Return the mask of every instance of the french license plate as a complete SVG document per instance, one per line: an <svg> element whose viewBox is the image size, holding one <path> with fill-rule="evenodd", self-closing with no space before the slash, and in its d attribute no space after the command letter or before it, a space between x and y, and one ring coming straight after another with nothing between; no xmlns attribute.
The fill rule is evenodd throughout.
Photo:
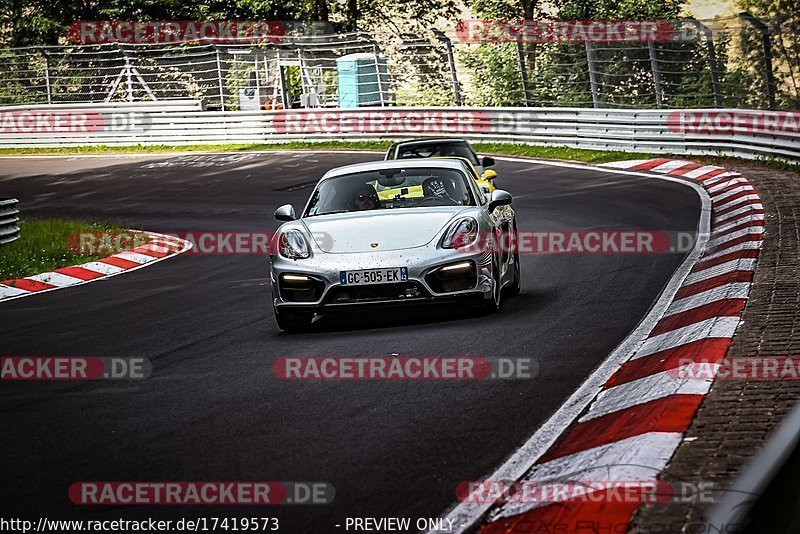
<svg viewBox="0 0 800 534"><path fill-rule="evenodd" d="M407 267L400 267L398 268L387 268L360 270L340 271L340 283L343 285L365 285L406 282L408 279Z"/></svg>

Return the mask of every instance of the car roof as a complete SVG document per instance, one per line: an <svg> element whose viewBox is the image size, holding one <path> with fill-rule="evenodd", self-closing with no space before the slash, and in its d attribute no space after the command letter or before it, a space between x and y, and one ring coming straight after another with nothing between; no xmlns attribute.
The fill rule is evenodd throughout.
<svg viewBox="0 0 800 534"><path fill-rule="evenodd" d="M432 144L455 144L457 143L468 144L467 140L462 138L440 137L433 137L429 138L420 138L397 142L392 146L403 146L407 145L422 146Z"/></svg>
<svg viewBox="0 0 800 534"><path fill-rule="evenodd" d="M390 169L399 168L403 169L424 168L435 168L454 169L464 171L465 161L459 158L421 158L417 159L383 160L354 164L335 168L330 170L320 180L324 180L328 178L361 172L377 171L383 169Z"/></svg>

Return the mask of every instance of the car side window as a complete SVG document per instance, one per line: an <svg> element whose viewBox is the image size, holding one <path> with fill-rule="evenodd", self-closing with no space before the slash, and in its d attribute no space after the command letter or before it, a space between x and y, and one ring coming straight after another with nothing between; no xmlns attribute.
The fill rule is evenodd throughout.
<svg viewBox="0 0 800 534"><path fill-rule="evenodd" d="M485 205L487 202L485 196L477 183L477 179L479 179L474 168L468 165L464 165L467 169L468 183L480 205Z"/></svg>

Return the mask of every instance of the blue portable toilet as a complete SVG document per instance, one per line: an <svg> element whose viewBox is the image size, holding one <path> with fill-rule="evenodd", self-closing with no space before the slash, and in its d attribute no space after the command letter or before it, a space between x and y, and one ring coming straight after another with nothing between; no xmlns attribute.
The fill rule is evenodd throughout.
<svg viewBox="0 0 800 534"><path fill-rule="evenodd" d="M339 108L355 108L369 106L380 106L386 104L388 97L388 76L386 59L384 55L369 53L356 53L343 56L337 59Z"/></svg>

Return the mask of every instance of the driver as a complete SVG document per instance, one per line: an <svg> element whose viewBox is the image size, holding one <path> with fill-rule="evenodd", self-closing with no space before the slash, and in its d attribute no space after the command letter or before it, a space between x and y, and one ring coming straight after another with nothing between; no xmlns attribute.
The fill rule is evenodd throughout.
<svg viewBox="0 0 800 534"><path fill-rule="evenodd" d="M455 188L452 182L447 178L437 176L433 176L426 179L422 184L423 193L426 198L436 198L446 200L446 201L457 202L454 197L455 196Z"/></svg>

